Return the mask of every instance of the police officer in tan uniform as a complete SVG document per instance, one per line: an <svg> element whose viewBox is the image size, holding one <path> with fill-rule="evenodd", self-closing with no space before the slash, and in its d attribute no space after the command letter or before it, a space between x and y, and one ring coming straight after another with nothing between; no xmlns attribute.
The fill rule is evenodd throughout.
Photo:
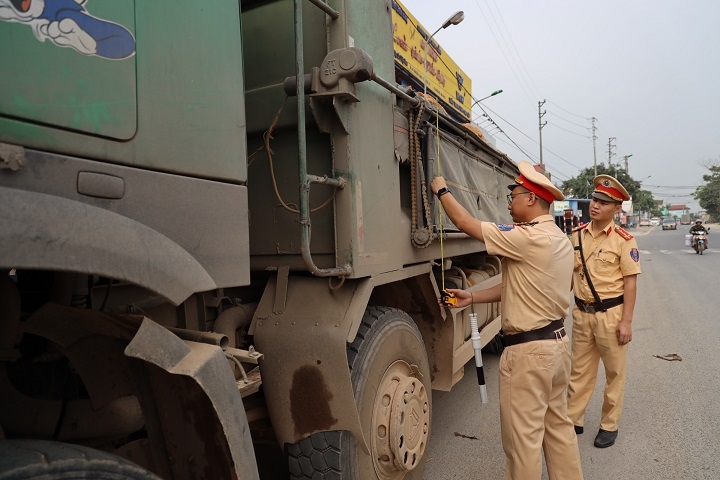
<svg viewBox="0 0 720 480"><path fill-rule="evenodd" d="M545 176L537 172L529 162L521 161L519 165L520 175L509 187L508 206L515 224L501 225L477 220L455 200L443 177L436 177L431 185L449 218L460 230L485 243L488 253L502 256L502 284L485 290L472 292L455 289L449 289L457 298L457 307L464 307L474 303L498 302L502 297L501 318L505 348L500 359L499 390L502 442L506 457L506 480L540 480L542 473L542 453L544 453L550 480L574 480L583 479L576 436L566 410L566 389L569 381L570 363L569 341L564 328L564 319L569 311L573 253L567 237L556 225L549 211L550 204L565 197Z"/></svg>
<svg viewBox="0 0 720 480"><path fill-rule="evenodd" d="M575 229L571 239L575 250L575 259L573 279L575 306L573 313L572 348L572 370L568 392L568 414L575 426L576 433L581 434L584 428L584 414L593 392L598 371L599 360L602 360L606 375L606 381L600 428L594 442L595 447L605 448L615 444L623 405L628 343L632 340L632 324L636 295L636 279L640 273L639 252L635 239L623 229L615 225L613 218L621 209L622 202L630 199L626 189L614 178L608 175L599 175L594 180L595 188L590 205L590 222Z"/></svg>

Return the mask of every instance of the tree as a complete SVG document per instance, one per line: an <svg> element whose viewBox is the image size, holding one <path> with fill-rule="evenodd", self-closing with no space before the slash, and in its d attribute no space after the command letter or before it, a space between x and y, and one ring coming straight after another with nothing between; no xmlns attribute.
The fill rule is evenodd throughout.
<svg viewBox="0 0 720 480"><path fill-rule="evenodd" d="M614 165L608 166L600 163L597 167L597 175L604 174L610 175L617 179L626 189L633 200L633 208L637 211L641 210L650 211L657 209L651 191L641 189L641 183L629 176L625 170L619 169ZM594 188L593 182L595 175L595 170L593 166L580 172L579 175L562 183L562 188L566 196L577 198L590 198Z"/></svg>
<svg viewBox="0 0 720 480"><path fill-rule="evenodd" d="M647 190L638 190L633 197L633 206L636 211L649 211L652 216L660 216L661 214L651 192Z"/></svg>
<svg viewBox="0 0 720 480"><path fill-rule="evenodd" d="M720 165L706 165L711 174L702 175L705 185L698 186L694 194L694 198L699 201L699 205L710 215L711 221L716 222L720 220Z"/></svg>

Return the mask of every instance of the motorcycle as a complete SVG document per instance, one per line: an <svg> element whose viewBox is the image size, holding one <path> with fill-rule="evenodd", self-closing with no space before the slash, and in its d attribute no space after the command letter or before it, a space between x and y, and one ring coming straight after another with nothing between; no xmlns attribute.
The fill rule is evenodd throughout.
<svg viewBox="0 0 720 480"><path fill-rule="evenodd" d="M707 246L707 231L701 230L693 233L692 242L693 247L696 253L702 255L704 250L706 250Z"/></svg>

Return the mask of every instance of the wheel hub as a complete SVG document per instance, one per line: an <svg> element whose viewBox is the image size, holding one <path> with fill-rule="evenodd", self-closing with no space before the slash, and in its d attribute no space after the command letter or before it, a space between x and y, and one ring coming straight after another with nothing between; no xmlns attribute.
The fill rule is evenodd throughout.
<svg viewBox="0 0 720 480"><path fill-rule="evenodd" d="M399 479L418 465L424 453L429 433L430 413L428 394L424 385L418 377L417 369L405 362L400 360L393 363L387 370L380 383L374 406L372 447L374 454L374 465L380 479L387 480Z"/></svg>

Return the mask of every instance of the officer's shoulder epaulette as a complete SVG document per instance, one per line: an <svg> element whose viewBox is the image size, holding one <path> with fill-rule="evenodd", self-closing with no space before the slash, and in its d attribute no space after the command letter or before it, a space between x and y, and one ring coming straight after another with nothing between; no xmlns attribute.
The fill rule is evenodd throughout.
<svg viewBox="0 0 720 480"><path fill-rule="evenodd" d="M576 232L584 228L589 224L587 223L581 223L576 227L572 229L572 232Z"/></svg>
<svg viewBox="0 0 720 480"><path fill-rule="evenodd" d="M633 238L633 236L625 230L623 228L616 226L615 229L616 233L617 233L623 238L627 241Z"/></svg>
<svg viewBox="0 0 720 480"><path fill-rule="evenodd" d="M517 223L507 224L496 224L497 228L501 231L505 232L513 230L515 227L519 227L532 226L536 225L540 222L515 222Z"/></svg>

